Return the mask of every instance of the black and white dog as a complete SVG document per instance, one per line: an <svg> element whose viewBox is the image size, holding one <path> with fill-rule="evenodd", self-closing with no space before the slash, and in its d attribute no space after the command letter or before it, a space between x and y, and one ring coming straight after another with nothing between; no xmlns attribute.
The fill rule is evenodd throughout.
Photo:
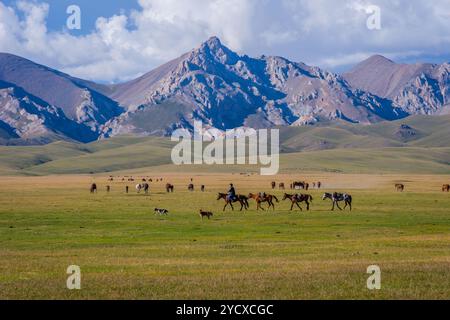
<svg viewBox="0 0 450 320"><path fill-rule="evenodd" d="M159 214L160 216L164 215L168 215L169 211L165 209L154 208L156 209L154 209L155 215Z"/></svg>

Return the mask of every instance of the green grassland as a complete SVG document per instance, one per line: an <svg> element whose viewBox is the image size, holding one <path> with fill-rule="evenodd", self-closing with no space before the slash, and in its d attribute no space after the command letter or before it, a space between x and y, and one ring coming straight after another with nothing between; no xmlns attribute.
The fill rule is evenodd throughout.
<svg viewBox="0 0 450 320"><path fill-rule="evenodd" d="M280 128L281 173L301 170L373 173L428 173L445 174L450 172L450 117L419 116L392 122L385 122L369 126L359 125L342 122L327 126L296 127ZM41 146L0 146L0 175L32 175L100 173L147 168L152 170L179 171L179 168L171 167L171 149L176 144L166 137L128 137L124 136L85 144L61 141ZM217 167L201 166L186 169L198 172L239 172L243 170L257 170L257 168L235 166ZM412 129L402 130L402 125L408 126Z"/></svg>
<svg viewBox="0 0 450 320"><path fill-rule="evenodd" d="M393 299L450 299L450 196L439 191L439 182L450 177L324 174L306 176L309 181L322 180L327 190L345 190L355 196L354 211L330 212L330 203L320 199L322 191L311 190L314 199L311 212L289 212L288 202L277 203L275 212L256 212L254 202L248 212L222 212L223 203L216 201L216 192L225 190L230 181L235 182L240 193L269 191L270 180L254 175L244 178L237 175L164 175L164 179L176 185L175 194L165 194L164 182L152 183L151 195L124 192L125 183L113 181L111 194L105 193L106 177L77 176L4 178L0 183L0 299L96 299ZM66 268L73 264L81 266L83 288L77 292L66 289ZM373 264L380 265L382 272L382 289L377 292L366 289L367 267ZM191 176L196 184L206 184L207 192L187 192L186 186ZM201 220L197 213L200 208L214 211L213 220ZM407 193L393 193L393 182L406 182ZM169 217L153 216L154 206L170 209ZM90 195L87 188L94 179L99 185L99 194ZM295 176L277 176L277 181L287 181ZM283 191L275 190L275 194L281 199Z"/></svg>
<svg viewBox="0 0 450 320"><path fill-rule="evenodd" d="M441 191L441 185L450 182L450 117L413 117L400 121L388 122L367 126L339 123L328 126L281 128L280 176L259 177L259 167L242 165L228 166L173 166L169 157L174 143L167 138L126 136L84 144L62 141L40 146L0 146L0 299L334 299L450 299L450 195ZM271 180L288 183L294 180L321 181L325 189L309 191L314 198L311 212L290 212L288 202L276 203L276 211L256 212L254 201L247 212L222 212L223 203L216 200L217 192L225 192L230 181L235 183L239 193L272 192L281 200L283 191L269 189ZM330 212L330 203L321 199L323 191L346 191L354 196L354 211ZM153 177L150 196L136 193L131 182L123 182L118 176ZM371 291L366 288L367 266L379 265L382 271L382 290ZM70 291L66 287L68 265L80 265L82 274L82 290ZM196 187L206 184L206 192L187 192L187 185L192 177ZM199 209L214 211L214 219L202 221L198 215ZM154 216L154 207L170 209L169 217ZM175 184L175 193L167 194L164 189L166 181ZM100 193L92 195L88 189L92 181L98 184ZM396 193L394 183L405 183L407 192ZM108 175L116 175L115 182L107 182ZM110 185L113 191L106 193L106 185ZM127 183L131 193L124 194ZM155 182L161 176L164 182Z"/></svg>

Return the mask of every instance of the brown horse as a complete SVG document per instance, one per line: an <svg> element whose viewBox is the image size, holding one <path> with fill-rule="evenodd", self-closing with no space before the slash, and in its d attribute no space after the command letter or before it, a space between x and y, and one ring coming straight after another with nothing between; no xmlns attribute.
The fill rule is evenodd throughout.
<svg viewBox="0 0 450 320"><path fill-rule="evenodd" d="M261 209L263 210L265 209L261 207L261 203L266 202L269 204L268 208L269 210L271 206L275 211L275 206L273 202L273 198L274 200L275 198L276 202L279 202L278 198L276 196L268 194L254 194L250 193L248 196L249 199L253 199L256 201L257 205L257 210Z"/></svg>
<svg viewBox="0 0 450 320"><path fill-rule="evenodd" d="M97 193L97 186L94 182L91 186L90 191L92 193Z"/></svg>
<svg viewBox="0 0 450 320"><path fill-rule="evenodd" d="M188 191L189 191L193 192L194 190L194 186L192 183L188 185Z"/></svg>
<svg viewBox="0 0 450 320"><path fill-rule="evenodd" d="M272 189L275 189L276 187L276 183L274 180L271 184Z"/></svg>
<svg viewBox="0 0 450 320"><path fill-rule="evenodd" d="M290 209L292 212L294 204L295 205L302 211L302 209L299 204L303 202L305 202L307 206L307 210L309 211L310 207L310 200L312 203L313 199L312 196L307 194L297 194L293 195L285 193L283 199L283 201L287 199L289 199L291 202L291 207Z"/></svg>
<svg viewBox="0 0 450 320"><path fill-rule="evenodd" d="M442 191L445 192L450 192L450 184L444 184L442 187Z"/></svg>
<svg viewBox="0 0 450 320"><path fill-rule="evenodd" d="M281 190L285 190L285 184L283 183L279 183L279 189Z"/></svg>
<svg viewBox="0 0 450 320"><path fill-rule="evenodd" d="M174 185L173 185L169 183L167 183L166 186L166 192L169 193L173 193L174 191Z"/></svg>
<svg viewBox="0 0 450 320"><path fill-rule="evenodd" d="M217 200L224 199L225 203L223 210L224 211L229 204L234 212L234 210L233 203L238 202L239 202L241 206L240 211L241 211L245 208L246 211L249 208L248 199L246 196L242 195L237 195L234 200L230 200L227 194L223 193L218 193L218 195Z"/></svg>
<svg viewBox="0 0 450 320"><path fill-rule="evenodd" d="M405 189L405 185L403 184L395 184L396 191L401 192L403 192Z"/></svg>

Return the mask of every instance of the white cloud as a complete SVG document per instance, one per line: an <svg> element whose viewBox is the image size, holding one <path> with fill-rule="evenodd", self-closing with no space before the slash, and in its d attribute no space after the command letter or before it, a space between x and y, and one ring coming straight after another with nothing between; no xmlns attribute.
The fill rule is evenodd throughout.
<svg viewBox="0 0 450 320"><path fill-rule="evenodd" d="M330 0L138 0L141 8L127 15L120 13L111 17L99 17L92 33L76 37L67 31L49 31L46 26L49 4L20 0L14 9L0 2L0 50L17 54L83 78L105 81L118 81L132 78L184 53L213 35L219 36L225 44L235 50L253 55L270 54L285 56L292 59L326 67L336 67L357 62L375 52L402 59L410 55L417 56L435 54L450 55L450 0L423 1L419 0L348 0L344 3ZM382 30L370 31L366 27L367 14L364 9L374 4L381 8Z"/></svg>

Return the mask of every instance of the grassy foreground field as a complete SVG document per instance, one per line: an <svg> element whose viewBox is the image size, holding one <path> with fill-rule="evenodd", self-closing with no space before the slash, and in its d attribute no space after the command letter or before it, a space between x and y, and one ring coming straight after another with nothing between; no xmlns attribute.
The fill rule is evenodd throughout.
<svg viewBox="0 0 450 320"><path fill-rule="evenodd" d="M55 299L129 299L386 299L450 299L450 194L440 192L441 184L450 182L450 176L424 175L377 175L324 173L304 175L283 175L266 178L255 175L159 173L152 178L163 177L164 182L152 183L150 195L136 194L130 182L130 194L124 194L125 183L113 181L110 195L105 192L106 176L2 177L0 181L0 299ZM235 183L239 193L270 191L269 185L272 180L288 182L295 179L324 182L324 190L311 190L314 199L311 212L288 212L288 202L277 203L275 212L256 212L254 201L249 212L222 212L223 203L216 201L216 192L225 191L230 181ZM354 212L330 212L330 203L321 200L321 193L326 190L347 191L354 196ZM367 267L374 264L380 266L382 273L382 288L376 292L366 289ZM81 290L70 291L66 287L67 267L74 264L82 268ZM206 192L187 193L186 186L192 176L197 187L206 184ZM200 208L214 211L214 219L202 221L197 213ZM168 218L153 216L154 206L171 210ZM397 182L404 182L407 188L405 193L395 193L392 185ZM164 185L169 181L175 184L175 194L165 194ZM87 190L94 180L99 186L99 194L91 195ZM274 192L281 200L282 190Z"/></svg>

